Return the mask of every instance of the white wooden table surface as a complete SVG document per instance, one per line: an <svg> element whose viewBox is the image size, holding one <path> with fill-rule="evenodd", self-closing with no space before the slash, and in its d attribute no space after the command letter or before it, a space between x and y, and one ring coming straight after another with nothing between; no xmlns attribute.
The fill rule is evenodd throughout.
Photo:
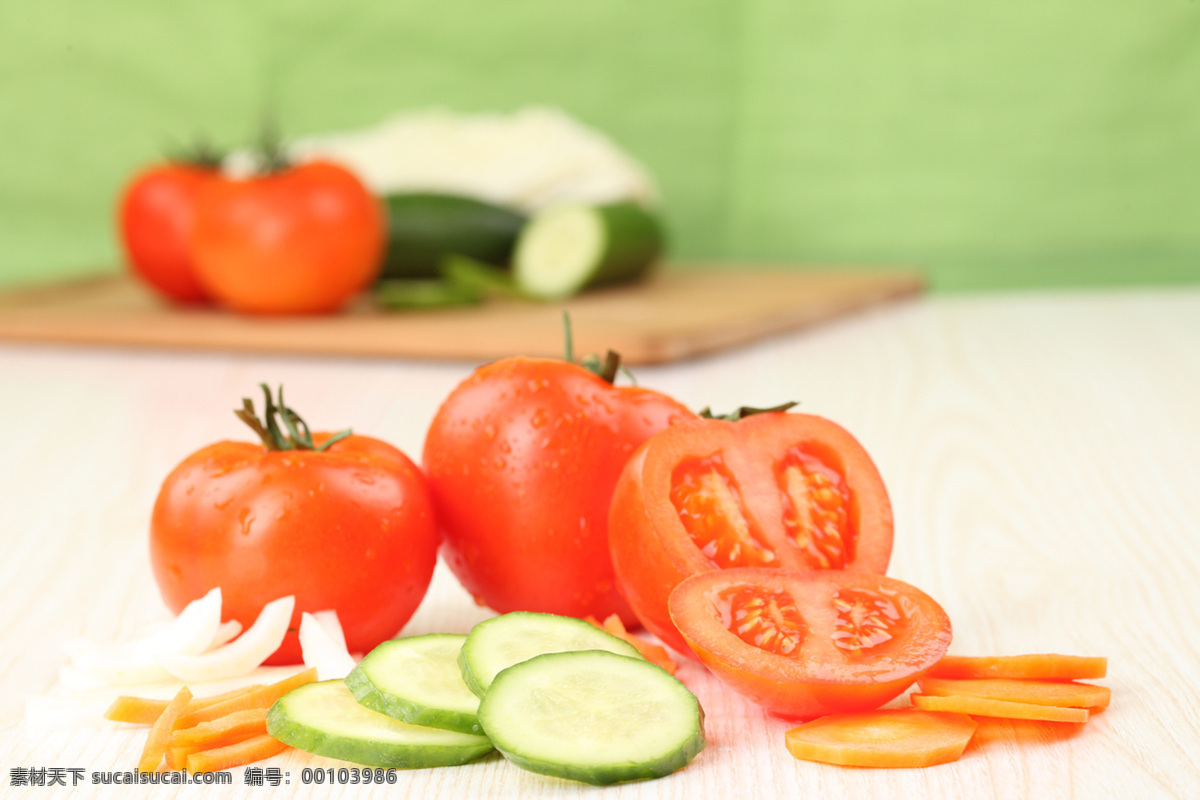
<svg viewBox="0 0 1200 800"><path fill-rule="evenodd" d="M802 410L830 416L854 432L873 455L889 486L897 520L891 575L918 585L941 602L955 625L954 653L989 654L1053 651L1109 656L1112 707L1084 726L997 722L983 725L961 762L922 770L856 770L798 762L785 751L782 735L790 726L724 690L694 663L680 671L708 712L709 747L690 767L666 779L599 789L533 775L495 758L462 767L399 773L396 785L378 788L299 785L302 767L337 763L295 752L266 762L291 774L290 786L248 787L237 769L231 786L20 788L9 785L13 768L82 767L86 772L131 769L145 735L105 723L47 730L22 723L25 697L49 691L65 658L56 645L71 636L119 639L164 613L147 562L147 518L161 479L184 455L213 440L243 437L231 409L261 381L286 384L289 398L317 428L353 428L389 440L419 459L425 429L442 398L471 371L469 364L334 360L0 345L0 797L246 797L276 794L301 797L910 798L1200 797L1200 346L1200 289L945 296L906 302L815 330L699 361L639 371L639 382L671 393L692 407L802 401ZM485 616L442 568L407 632L464 631Z"/></svg>

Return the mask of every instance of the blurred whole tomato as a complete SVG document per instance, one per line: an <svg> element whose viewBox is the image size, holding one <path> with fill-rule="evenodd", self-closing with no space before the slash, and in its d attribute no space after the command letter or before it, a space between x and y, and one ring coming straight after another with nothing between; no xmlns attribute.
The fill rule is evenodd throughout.
<svg viewBox="0 0 1200 800"><path fill-rule="evenodd" d="M277 164L262 173L246 178L223 177L206 186L200 198L190 244L200 283L217 303L234 311L265 314L319 313L336 311L373 282L381 270L386 237L385 217L378 201L351 171L330 162L312 162L299 165Z"/></svg>
<svg viewBox="0 0 1200 800"><path fill-rule="evenodd" d="M125 187L118 205L118 225L120 238L128 263L137 275L163 296L180 303L194 303L206 301L209 297L196 276L195 264L190 251L190 242L198 199L204 187L218 179L218 173L214 166L202 163L171 162L139 170Z"/></svg>

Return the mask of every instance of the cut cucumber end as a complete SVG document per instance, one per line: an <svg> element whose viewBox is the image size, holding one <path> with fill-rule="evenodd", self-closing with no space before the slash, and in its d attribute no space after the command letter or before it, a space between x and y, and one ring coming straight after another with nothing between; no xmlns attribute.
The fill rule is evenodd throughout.
<svg viewBox="0 0 1200 800"><path fill-rule="evenodd" d="M306 752L369 766L401 769L459 765L472 761L494 749L487 737L409 724L372 710L358 703L342 680L306 684L292 691L275 703L267 715L267 730L272 737Z"/></svg>
<svg viewBox="0 0 1200 800"><path fill-rule="evenodd" d="M544 654L505 669L496 677L480 705L479 718L485 732L508 760L529 771L599 785L662 777L685 767L704 749L703 712L695 695L667 672L645 660L602 651L579 651Z"/></svg>
<svg viewBox="0 0 1200 800"><path fill-rule="evenodd" d="M510 666L547 653L587 650L600 650L640 659L640 653L629 643L577 618L534 612L512 612L478 623L468 635L458 658L463 680L473 693L481 697L485 695L496 675Z"/></svg>
<svg viewBox="0 0 1200 800"><path fill-rule="evenodd" d="M411 724L474 734L482 733L477 717L479 699L463 682L457 659L467 635L459 634L429 634L384 642L368 654L346 678L346 684L359 703L373 710Z"/></svg>
<svg viewBox="0 0 1200 800"><path fill-rule="evenodd" d="M518 286L528 294L547 299L566 297L588 287L634 279L643 275L663 250L662 227L655 216L634 203L620 202L600 206L570 205L549 209L536 215L520 234L513 259L513 271Z"/></svg>
<svg viewBox="0 0 1200 800"><path fill-rule="evenodd" d="M568 206L551 210L534 218L529 224L518 241L515 259L515 276L519 285L529 291L546 298L564 297L574 293L583 287L602 261L605 247L605 234L601 219L589 206Z"/></svg>

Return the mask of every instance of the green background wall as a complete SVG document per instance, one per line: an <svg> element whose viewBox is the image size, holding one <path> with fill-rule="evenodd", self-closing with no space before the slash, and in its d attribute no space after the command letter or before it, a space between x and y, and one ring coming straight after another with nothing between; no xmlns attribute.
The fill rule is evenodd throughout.
<svg viewBox="0 0 1200 800"><path fill-rule="evenodd" d="M1200 281L1200 4L1194 0L1018 0L984 3L943 0L512 0L497 2L453 0L202 0L47 0L0 3L0 284L116 269L110 206L126 175L174 141L202 130L229 146L249 141L265 103L273 104L290 133L305 134L369 125L400 109L440 105L463 111L508 111L527 104L554 104L608 133L649 167L661 182L677 258L922 264L939 288Z"/></svg>

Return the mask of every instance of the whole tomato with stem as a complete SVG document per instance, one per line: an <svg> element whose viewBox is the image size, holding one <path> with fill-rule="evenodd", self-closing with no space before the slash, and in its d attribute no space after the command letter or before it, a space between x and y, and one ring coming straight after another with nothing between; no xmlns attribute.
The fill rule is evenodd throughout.
<svg viewBox="0 0 1200 800"><path fill-rule="evenodd" d="M386 237L385 218L379 202L354 174L336 163L317 161L295 165L283 159L276 148L267 148L262 171L247 178L224 177L206 188L200 197L191 244L199 281L220 305L238 312L264 314L303 314L335 312L375 281L381 271Z"/></svg>
<svg viewBox="0 0 1200 800"><path fill-rule="evenodd" d="M667 608L673 588L694 574L738 567L759 567L778 570L849 569L886 573L892 546L892 510L881 475L865 449L848 431L830 420L810 414L784 413L789 404L771 410L743 408L724 418L701 418L666 430L648 441L627 463L614 491L609 520L612 560L623 593L644 626L682 654L690 653Z"/></svg>
<svg viewBox="0 0 1200 800"><path fill-rule="evenodd" d="M351 652L365 652L398 633L420 604L431 580L439 543L437 525L423 474L401 451L380 440L350 433L311 433L301 418L283 403L282 388L276 403L265 385L266 403L263 420L258 419L250 399L235 413L259 435L261 443L225 441L205 447L184 459L164 480L151 519L150 552L154 575L166 604L174 613L218 585L222 590L224 618L250 625L267 602L288 594L296 597L292 623L285 641L267 663L288 664L302 660L297 635L301 613L336 609Z"/></svg>
<svg viewBox="0 0 1200 800"><path fill-rule="evenodd" d="M218 157L199 150L195 156L152 166L138 172L124 188L118 204L117 219L119 238L128 263L134 273L158 293L173 301L181 303L200 303L208 300L208 294L198 279L190 245L198 201L205 187L219 179Z"/></svg>
<svg viewBox="0 0 1200 800"><path fill-rule="evenodd" d="M442 555L446 563L477 602L500 612L527 610L601 619L615 613L629 626L638 622L618 590L609 554L608 511L615 482L629 456L653 434L695 415L671 397L648 389L613 385L620 359L611 351L603 364L592 358L589 369L573 362L568 330L567 360L509 357L480 368L446 398L427 432L423 458L443 535Z"/></svg>

